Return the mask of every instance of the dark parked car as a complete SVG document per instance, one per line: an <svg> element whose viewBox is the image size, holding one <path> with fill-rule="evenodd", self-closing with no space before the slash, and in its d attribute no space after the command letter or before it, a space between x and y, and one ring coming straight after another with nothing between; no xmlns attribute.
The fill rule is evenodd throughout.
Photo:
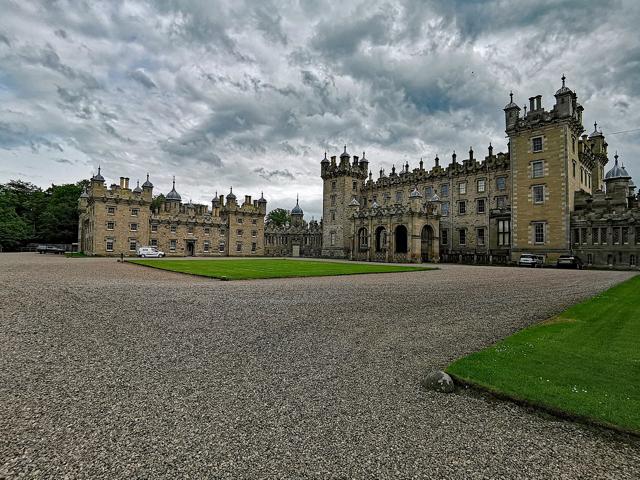
<svg viewBox="0 0 640 480"><path fill-rule="evenodd" d="M65 248L59 245L44 244L40 244L36 249L37 252L41 254L51 253L60 254L64 254L65 252Z"/></svg>
<svg viewBox="0 0 640 480"><path fill-rule="evenodd" d="M557 261L557 268L569 268L582 269L584 265L582 261L578 256L572 255L561 255Z"/></svg>

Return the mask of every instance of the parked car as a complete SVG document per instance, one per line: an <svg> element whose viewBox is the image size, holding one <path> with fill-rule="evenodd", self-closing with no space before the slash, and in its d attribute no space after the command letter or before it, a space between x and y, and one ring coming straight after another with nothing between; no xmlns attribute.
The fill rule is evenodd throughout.
<svg viewBox="0 0 640 480"><path fill-rule="evenodd" d="M557 261L557 268L568 268L583 269L584 265L582 261L578 256L572 255L561 255Z"/></svg>
<svg viewBox="0 0 640 480"><path fill-rule="evenodd" d="M36 251L41 254L51 253L60 254L64 254L66 249L58 245L44 244L42 244L37 246Z"/></svg>
<svg viewBox="0 0 640 480"><path fill-rule="evenodd" d="M137 251L137 256L145 258L145 257L160 258L165 256L165 253L159 250L155 247L139 247Z"/></svg>
<svg viewBox="0 0 640 480"><path fill-rule="evenodd" d="M529 267L535 268L538 267L543 267L544 263L544 257L541 255L537 255L526 253L520 255L518 262L518 266Z"/></svg>

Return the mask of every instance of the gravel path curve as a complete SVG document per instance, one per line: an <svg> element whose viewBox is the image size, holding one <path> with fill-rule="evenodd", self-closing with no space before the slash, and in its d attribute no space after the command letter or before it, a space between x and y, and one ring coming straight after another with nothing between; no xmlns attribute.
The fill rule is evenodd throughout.
<svg viewBox="0 0 640 480"><path fill-rule="evenodd" d="M515 405L466 395L447 395L421 390L419 380L427 369L445 365L632 276L624 272L585 272L446 265L437 271L317 278L222 282L118 263L112 259L71 259L33 254L0 254L0 478L451 478L640 479L640 440L533 413Z"/></svg>

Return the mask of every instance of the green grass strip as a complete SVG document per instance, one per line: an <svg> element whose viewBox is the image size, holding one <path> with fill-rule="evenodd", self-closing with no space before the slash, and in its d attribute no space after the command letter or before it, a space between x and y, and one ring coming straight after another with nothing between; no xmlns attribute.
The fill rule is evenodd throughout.
<svg viewBox="0 0 640 480"><path fill-rule="evenodd" d="M205 260L141 259L128 261L132 263L177 272L227 280L265 279L272 278L324 276L420 271L433 270L433 268L413 266L366 264L347 262L335 262L277 259L253 259Z"/></svg>
<svg viewBox="0 0 640 480"><path fill-rule="evenodd" d="M616 426L625 431L640 433L640 276L636 276L589 300L571 307L555 317L521 331L486 349L463 358L450 365L446 371L463 381L488 390L497 394L542 407L555 412L605 425Z"/></svg>

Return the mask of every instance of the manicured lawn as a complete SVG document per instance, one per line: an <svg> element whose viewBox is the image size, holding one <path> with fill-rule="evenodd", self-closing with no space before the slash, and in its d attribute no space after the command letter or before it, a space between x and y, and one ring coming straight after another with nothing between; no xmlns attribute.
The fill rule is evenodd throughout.
<svg viewBox="0 0 640 480"><path fill-rule="evenodd" d="M229 280L254 279L293 277L325 276L418 271L430 270L433 268L392 265L363 264L348 262L333 262L275 259L183 260L164 259L160 260L142 259L140 260L130 260L131 263L184 273Z"/></svg>
<svg viewBox="0 0 640 480"><path fill-rule="evenodd" d="M640 276L637 276L585 302L571 307L556 317L522 331L489 348L459 360L448 367L447 371L455 377L497 393L566 413L640 433Z"/></svg>

